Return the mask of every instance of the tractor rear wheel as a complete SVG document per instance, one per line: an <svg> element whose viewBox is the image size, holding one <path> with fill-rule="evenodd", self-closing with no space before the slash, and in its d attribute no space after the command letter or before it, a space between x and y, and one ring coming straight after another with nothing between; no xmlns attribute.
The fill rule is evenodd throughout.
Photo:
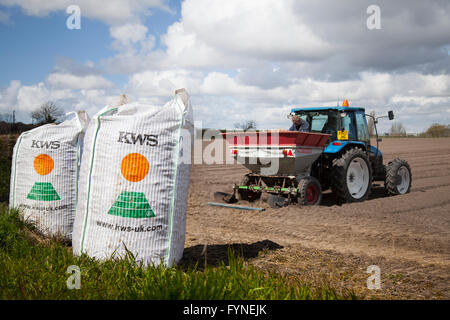
<svg viewBox="0 0 450 320"><path fill-rule="evenodd" d="M245 200L251 202L258 200L261 196L261 192L251 190L247 189L238 189L238 199L241 200ZM252 184L254 184L254 179L253 179L247 175L243 178L243 179L241 183L242 186L248 186Z"/></svg>
<svg viewBox="0 0 450 320"><path fill-rule="evenodd" d="M385 188L388 195L395 195L410 193L412 176L410 167L407 161L396 158L388 163L386 167Z"/></svg>
<svg viewBox="0 0 450 320"><path fill-rule="evenodd" d="M298 188L298 203L303 206L308 206L319 205L322 199L322 195L320 183L316 178L311 176L303 178L299 181Z"/></svg>
<svg viewBox="0 0 450 320"><path fill-rule="evenodd" d="M366 200L371 191L372 179L372 173L367 154L360 148L353 148L348 150L339 157L333 160L331 174L331 188L332 190L342 202L360 202Z"/></svg>

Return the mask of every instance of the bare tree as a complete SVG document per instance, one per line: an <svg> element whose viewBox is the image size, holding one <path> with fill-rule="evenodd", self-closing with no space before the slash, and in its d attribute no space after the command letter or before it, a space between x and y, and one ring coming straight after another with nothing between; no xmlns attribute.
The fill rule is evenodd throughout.
<svg viewBox="0 0 450 320"><path fill-rule="evenodd" d="M48 101L40 106L40 108L31 112L31 116L33 121L40 125L49 123L53 123L57 121L59 117L63 116L63 110L59 107L53 102L52 101Z"/></svg>
<svg viewBox="0 0 450 320"><path fill-rule="evenodd" d="M390 135L393 136L406 136L406 130L403 125L402 123L396 122L392 124L390 131Z"/></svg>
<svg viewBox="0 0 450 320"><path fill-rule="evenodd" d="M252 129L256 129L256 122L253 120L245 120L243 121L234 123L234 127L237 129L241 129L245 131Z"/></svg>
<svg viewBox="0 0 450 320"><path fill-rule="evenodd" d="M375 135L375 129L374 125L375 111L371 111L370 114L371 117L369 117L368 124L368 128L369 134L371 137Z"/></svg>

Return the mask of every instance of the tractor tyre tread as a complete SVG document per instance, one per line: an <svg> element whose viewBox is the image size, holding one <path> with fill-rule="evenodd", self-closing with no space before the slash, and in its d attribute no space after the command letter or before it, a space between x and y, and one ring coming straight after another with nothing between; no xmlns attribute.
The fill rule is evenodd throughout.
<svg viewBox="0 0 450 320"><path fill-rule="evenodd" d="M365 201L368 197L371 191L372 181L372 169L368 157L364 151L361 148L355 147L344 152L341 156L337 158L332 161L331 180L330 186L333 193L338 197L339 201L343 203L356 202L360 202ZM350 163L355 157L359 157L365 160L368 168L369 174L369 183L368 188L366 192L361 198L357 199L353 198L350 194L346 185L347 177L347 168Z"/></svg>
<svg viewBox="0 0 450 320"><path fill-rule="evenodd" d="M408 162L399 158L396 158L390 161L386 167L385 188L386 194L390 196L392 195L396 195L400 194L398 191L396 183L396 176L398 171L400 167L404 166L408 169L410 178L410 182L407 191L404 193L409 193L411 188L412 175L410 166Z"/></svg>
<svg viewBox="0 0 450 320"><path fill-rule="evenodd" d="M322 199L322 194L320 182L314 177L311 176L303 178L299 181L298 188L298 203L302 206L306 206L319 205ZM318 193L318 197L317 201L313 204L308 204L306 194L308 186L311 182L312 183L316 186Z"/></svg>

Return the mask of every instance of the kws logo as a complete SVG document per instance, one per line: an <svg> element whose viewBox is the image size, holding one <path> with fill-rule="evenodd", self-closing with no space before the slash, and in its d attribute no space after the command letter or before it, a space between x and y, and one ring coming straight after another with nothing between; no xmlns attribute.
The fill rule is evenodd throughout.
<svg viewBox="0 0 450 320"><path fill-rule="evenodd" d="M44 149L42 148L51 149L56 149L60 148L61 144L61 142L59 141L49 141L33 140L32 143L31 148L39 148Z"/></svg>
<svg viewBox="0 0 450 320"><path fill-rule="evenodd" d="M153 146L157 146L158 144L158 135L148 134L141 134L129 132L124 132L120 131L119 134L118 142L129 144L134 144L138 143L141 145Z"/></svg>

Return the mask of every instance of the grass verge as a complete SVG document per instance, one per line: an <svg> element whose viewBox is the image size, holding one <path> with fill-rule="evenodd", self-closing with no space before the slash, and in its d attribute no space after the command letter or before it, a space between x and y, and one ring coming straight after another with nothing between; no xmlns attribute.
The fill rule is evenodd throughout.
<svg viewBox="0 0 450 320"><path fill-rule="evenodd" d="M175 266L170 268L158 267L143 268L130 254L126 259L100 262L86 256L74 257L69 246L54 239L45 239L33 232L33 226L23 221L19 212L13 209L9 214L7 207L3 205L0 208L0 299L194 299L226 299L235 300L258 299L341 299L356 298L351 294L344 296L339 296L330 288L314 289L273 273L262 273L231 252L229 258L228 265L222 264L200 270L194 265L187 267ZM66 285L71 274L67 273L68 266L78 266L81 271L81 288L70 290Z"/></svg>

